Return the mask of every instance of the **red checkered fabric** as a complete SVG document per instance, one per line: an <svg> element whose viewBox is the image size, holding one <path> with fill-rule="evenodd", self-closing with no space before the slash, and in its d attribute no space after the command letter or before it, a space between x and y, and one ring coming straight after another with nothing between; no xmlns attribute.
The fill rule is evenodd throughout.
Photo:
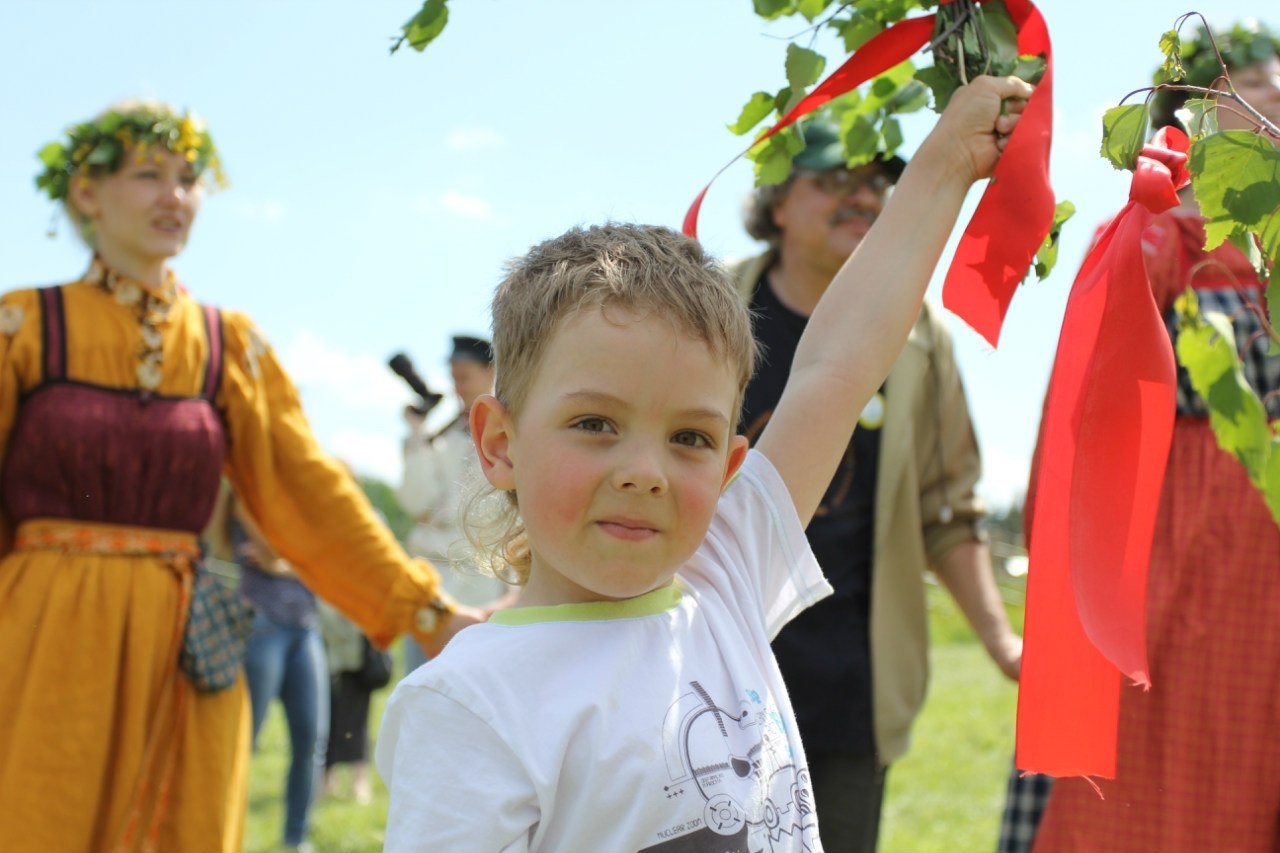
<svg viewBox="0 0 1280 853"><path fill-rule="evenodd" d="M1116 780L1099 780L1103 798L1083 779L1062 779L1056 783L1034 847L1035 853L1206 853L1273 853L1280 850L1280 600L1280 532L1238 461L1219 449L1206 420L1178 418L1152 551L1147 610L1152 687L1148 693L1134 686L1123 692Z"/></svg>

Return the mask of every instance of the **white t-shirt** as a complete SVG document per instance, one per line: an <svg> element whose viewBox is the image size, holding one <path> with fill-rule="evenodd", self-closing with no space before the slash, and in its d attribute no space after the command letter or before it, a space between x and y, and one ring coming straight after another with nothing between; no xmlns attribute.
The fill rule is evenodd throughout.
<svg viewBox="0 0 1280 853"><path fill-rule="evenodd" d="M506 851L707 853L820 851L807 768L790 703L768 643L800 611L830 593L781 479L767 459L753 450L722 498L705 540L671 585L628 601L511 609L460 633L443 653L399 683L388 703L377 744L376 763L391 792L385 850L491 853Z"/></svg>

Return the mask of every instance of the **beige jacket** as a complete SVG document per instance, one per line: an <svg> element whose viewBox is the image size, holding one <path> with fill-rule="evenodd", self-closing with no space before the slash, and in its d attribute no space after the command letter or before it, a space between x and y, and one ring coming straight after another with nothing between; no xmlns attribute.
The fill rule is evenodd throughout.
<svg viewBox="0 0 1280 853"><path fill-rule="evenodd" d="M886 765L903 755L908 747L911 727L924 701L928 676L928 625L923 574L958 544L982 539L978 523L986 511L973 491L982 473L979 452L949 336L933 309L926 304L887 380L886 411L881 438L876 498L870 636L875 740L880 761ZM749 301L757 283L776 256L772 251L729 267L744 300Z"/></svg>

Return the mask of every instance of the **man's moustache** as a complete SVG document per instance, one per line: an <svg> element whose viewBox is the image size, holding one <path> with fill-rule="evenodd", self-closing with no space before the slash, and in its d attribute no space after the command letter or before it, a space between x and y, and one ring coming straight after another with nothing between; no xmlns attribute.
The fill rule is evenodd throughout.
<svg viewBox="0 0 1280 853"><path fill-rule="evenodd" d="M878 215L877 212L863 207L856 207L850 206L837 209L832 215L830 219L830 224L834 225L838 225L844 222L857 219L865 220L869 224L874 223Z"/></svg>

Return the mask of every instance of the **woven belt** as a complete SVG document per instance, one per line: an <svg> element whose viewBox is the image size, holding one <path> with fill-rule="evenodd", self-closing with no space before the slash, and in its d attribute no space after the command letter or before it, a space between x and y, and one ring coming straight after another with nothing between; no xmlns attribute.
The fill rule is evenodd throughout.
<svg viewBox="0 0 1280 853"><path fill-rule="evenodd" d="M188 531L57 519L33 519L21 523L16 530L15 549L53 550L68 553L87 553L105 555L184 557L194 560L200 557L201 551L196 535Z"/></svg>

